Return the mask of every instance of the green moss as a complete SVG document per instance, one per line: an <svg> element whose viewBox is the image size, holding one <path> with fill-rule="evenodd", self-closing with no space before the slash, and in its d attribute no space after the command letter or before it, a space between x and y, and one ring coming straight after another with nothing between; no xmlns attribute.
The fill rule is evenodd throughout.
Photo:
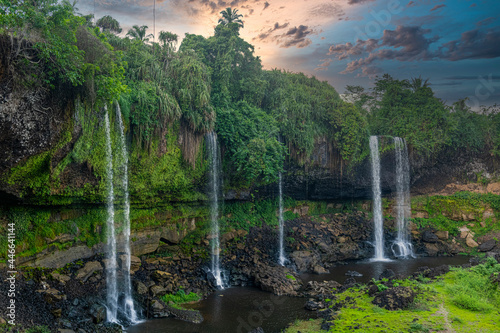
<svg viewBox="0 0 500 333"><path fill-rule="evenodd" d="M332 322L333 326L330 332L351 332L355 330L359 332L427 332L434 331L477 332L491 333L498 332L498 323L500 319L500 314L497 310L500 305L499 287L491 282L489 276L493 273L500 271L500 265L492 258L488 258L486 262L470 269L454 268L441 279L432 281L399 280L393 281L399 285L408 286L418 292L413 304L407 309L403 310L391 311L381 308L372 304L373 298L366 293L366 287L352 288L336 296L332 303L343 304L337 316ZM286 332L296 332L303 322L293 324ZM463 304L464 296L468 298Z"/></svg>
<svg viewBox="0 0 500 333"><path fill-rule="evenodd" d="M182 304L188 303L191 302L195 302L201 300L201 296L200 296L196 293L191 292L187 295L184 290L180 289L177 293L173 294L167 294L162 296L161 299L164 302L176 308L182 309Z"/></svg>

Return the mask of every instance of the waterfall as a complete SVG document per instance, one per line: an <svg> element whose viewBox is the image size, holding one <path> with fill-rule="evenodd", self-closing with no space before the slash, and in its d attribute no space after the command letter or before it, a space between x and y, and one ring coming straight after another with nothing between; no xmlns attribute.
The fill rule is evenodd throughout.
<svg viewBox="0 0 500 333"><path fill-rule="evenodd" d="M284 266L287 260L287 259L284 252L284 227L283 206L283 200L282 179L282 174L283 173L279 172L279 257L278 261L281 266Z"/></svg>
<svg viewBox="0 0 500 333"><path fill-rule="evenodd" d="M111 142L110 125L108 112L105 106L106 113L105 118L106 148L106 170L107 202L107 248L106 277L107 299L107 320L110 322L117 322L118 301L117 278L116 241L114 219L114 197L113 174L113 160Z"/></svg>
<svg viewBox="0 0 500 333"><path fill-rule="evenodd" d="M412 245L410 240L408 220L411 215L410 188L409 165L408 152L406 143L404 139L397 137L394 138L395 148L396 170L396 206L397 230L397 237L393 247L393 252L396 257L405 257L414 256Z"/></svg>
<svg viewBox="0 0 500 333"><path fill-rule="evenodd" d="M210 162L209 183L210 210L211 226L211 251L212 255L211 272L215 280L217 287L223 289L224 285L221 273L220 264L220 243L219 220L219 204L220 182L219 174L220 166L219 154L216 134L213 132L207 133L207 141L208 157Z"/></svg>
<svg viewBox="0 0 500 333"><path fill-rule="evenodd" d="M122 268L124 276L124 283L123 288L124 302L123 309L125 317L128 321L129 319L131 323L135 323L139 320L135 308L132 293L130 274L131 261L130 238L130 204L128 186L128 155L124 132L124 126L121 114L119 103L116 103L116 113L119 125L119 133L122 168L122 184L124 200L124 223L123 227L124 243L123 245L125 254L125 265L122 264Z"/></svg>
<svg viewBox="0 0 500 333"><path fill-rule="evenodd" d="M381 192L380 175L380 161L378 140L378 136L370 136L370 150L371 156L372 178L373 206L373 214L375 237L375 255L373 260L386 260L384 253L383 219L382 214Z"/></svg>

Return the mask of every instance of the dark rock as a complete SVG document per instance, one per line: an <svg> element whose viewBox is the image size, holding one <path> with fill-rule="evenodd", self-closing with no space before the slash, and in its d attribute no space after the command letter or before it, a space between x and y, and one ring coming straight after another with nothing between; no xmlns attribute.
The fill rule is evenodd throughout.
<svg viewBox="0 0 500 333"><path fill-rule="evenodd" d="M333 281L325 281L321 282L313 281L309 281L305 289L305 294L309 296L326 295L328 295L336 292L342 285L337 282L332 280Z"/></svg>
<svg viewBox="0 0 500 333"><path fill-rule="evenodd" d="M350 270L346 272L345 275L353 277L361 277L364 275L356 271L350 271Z"/></svg>
<svg viewBox="0 0 500 333"><path fill-rule="evenodd" d="M93 304L90 309L90 313L94 321L94 323L98 324L102 322L106 319L106 309L103 305L97 304Z"/></svg>
<svg viewBox="0 0 500 333"><path fill-rule="evenodd" d="M316 274L326 274L330 273L330 271L319 265L315 265L313 269L313 273Z"/></svg>
<svg viewBox="0 0 500 333"><path fill-rule="evenodd" d="M375 294L379 292L379 289L377 285L374 284L370 286L367 292L369 296L373 297Z"/></svg>
<svg viewBox="0 0 500 333"><path fill-rule="evenodd" d="M429 230L425 230L422 234L422 241L428 243L435 243L439 241L439 240L438 236L433 233L433 232Z"/></svg>
<svg viewBox="0 0 500 333"><path fill-rule="evenodd" d="M249 332L250 333L265 333L263 329L260 327L257 328Z"/></svg>
<svg viewBox="0 0 500 333"><path fill-rule="evenodd" d="M313 267L317 264L318 260L317 256L312 252L310 251L296 251L291 253L290 258L295 264L299 273L305 272L312 269L312 267Z"/></svg>
<svg viewBox="0 0 500 333"><path fill-rule="evenodd" d="M174 308L166 304L165 308L169 313L171 315L178 319L189 322L197 324L202 323L204 319L200 311L196 310L186 309L180 309Z"/></svg>
<svg viewBox="0 0 500 333"><path fill-rule="evenodd" d="M385 269L380 275L378 279L380 280L385 279L391 279L395 277L396 275L394 271L390 269Z"/></svg>
<svg viewBox="0 0 500 333"><path fill-rule="evenodd" d="M415 296L415 292L411 288L398 286L386 290L376 295L372 303L380 307L384 308L388 310L395 310L406 309L413 301Z"/></svg>
<svg viewBox="0 0 500 333"><path fill-rule="evenodd" d="M312 311L316 311L324 308L324 305L322 303L314 301L315 300L308 300L305 305L305 309Z"/></svg>
<svg viewBox="0 0 500 333"><path fill-rule="evenodd" d="M142 295L144 295L148 293L148 289L145 284L139 281L135 281L136 286L136 290L137 294Z"/></svg>
<svg viewBox="0 0 500 333"><path fill-rule="evenodd" d="M481 252L486 252L491 251L496 245L496 241L493 239L491 239L487 241L482 243L478 246L478 250Z"/></svg>

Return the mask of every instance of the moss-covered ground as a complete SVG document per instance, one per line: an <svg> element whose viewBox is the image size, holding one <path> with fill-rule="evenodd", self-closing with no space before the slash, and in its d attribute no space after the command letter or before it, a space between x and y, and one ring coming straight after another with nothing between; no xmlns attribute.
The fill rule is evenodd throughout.
<svg viewBox="0 0 500 333"><path fill-rule="evenodd" d="M493 258L489 258L482 264L469 269L461 268L452 268L450 272L432 281L422 278L390 281L395 285L408 286L417 292L417 296L409 308L402 310L390 311L372 304L374 297L369 296L367 292L367 286L359 286L333 296L332 300L327 304L331 307L342 305L331 325L330 332L459 332L467 333L472 332L494 333L500 331L500 289L498 283L494 283L491 277L500 274L500 265ZM321 332L322 319L295 323L287 329L285 333L308 332ZM384 281L375 281L380 290L385 288Z"/></svg>

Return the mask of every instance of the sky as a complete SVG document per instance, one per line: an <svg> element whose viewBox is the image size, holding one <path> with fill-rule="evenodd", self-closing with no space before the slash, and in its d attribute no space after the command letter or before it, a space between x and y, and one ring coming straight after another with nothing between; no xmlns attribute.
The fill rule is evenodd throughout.
<svg viewBox="0 0 500 333"><path fill-rule="evenodd" d="M143 0L79 0L76 6L82 14L94 13L97 18L109 14L119 21L125 33L133 24L149 26L148 33L157 33L162 30L176 33L181 38L187 33L211 36L222 11L227 7L235 8L243 15L244 27L240 32L241 37L255 46L255 54L261 58L265 69L279 68L295 72L303 72L329 82L340 93L344 93L346 85L358 85L367 88L373 87L376 77L387 73L398 79L408 79L419 76L429 81L437 97L450 104L462 98L468 98L468 105L475 109L482 105L500 104L500 0L302 0L298 1L272 0Z"/></svg>

